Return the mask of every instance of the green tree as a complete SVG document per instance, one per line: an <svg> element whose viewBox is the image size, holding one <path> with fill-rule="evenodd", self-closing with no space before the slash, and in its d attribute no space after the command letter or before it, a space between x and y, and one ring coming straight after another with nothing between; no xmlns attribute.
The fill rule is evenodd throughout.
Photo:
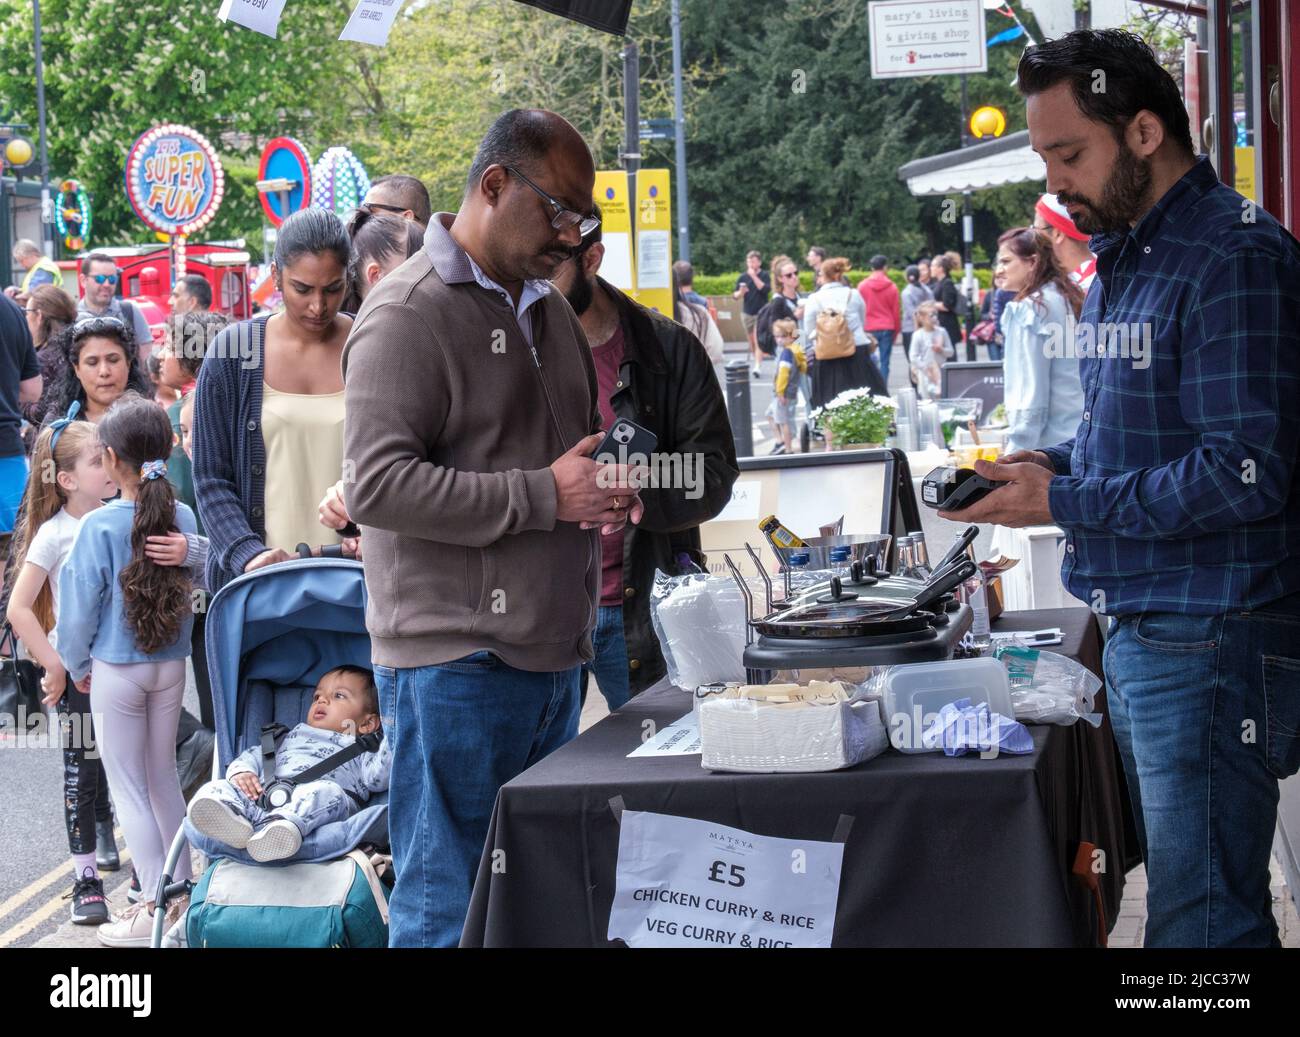
<svg viewBox="0 0 1300 1037"><path fill-rule="evenodd" d="M704 270L737 269L749 247L799 256L814 242L861 263L878 251L895 259L962 246L960 223L960 201L945 210L942 199L915 199L897 176L898 167L911 159L959 148L961 131L960 78L953 76L875 80L870 77L869 38L865 8L852 0L800 0L754 15L752 5L729 1L686 4L686 52L709 78L688 138L693 257ZM1023 104L1010 83L1020 51L1013 45L991 48L988 75L968 77L970 107L993 103L1008 112L1008 133L1023 128ZM978 193L974 196L977 242L989 254L1001 228L1026 223L1038 185ZM1006 28L1007 20L990 12L990 33Z"/></svg>
<svg viewBox="0 0 1300 1037"><path fill-rule="evenodd" d="M478 140L499 112L514 107L544 107L566 116L585 136L600 168L616 168L623 129L621 39L509 0L442 0L412 9L394 30L384 51L360 53L347 107L354 149L373 172L403 171L424 179L436 207L455 208L462 196L465 175ZM671 115L671 60L667 0L637 0L629 28L641 47L641 106L646 115Z"/></svg>
<svg viewBox="0 0 1300 1037"><path fill-rule="evenodd" d="M92 245L147 240L153 236L132 212L123 187L125 153L141 132L164 120L187 124L207 135L222 155L254 162L263 139L279 133L303 134L312 128L315 99L339 96L338 80L347 75L355 45L335 41L351 7L347 0L288 4L276 41L216 19L214 5L124 4L114 0L46 0L41 9L51 177L76 176L93 194L95 230ZM30 4L13 2L0 9L0 99L30 122L36 122L33 32ZM245 179L236 175L217 221L204 236L257 236L261 221L250 205Z"/></svg>

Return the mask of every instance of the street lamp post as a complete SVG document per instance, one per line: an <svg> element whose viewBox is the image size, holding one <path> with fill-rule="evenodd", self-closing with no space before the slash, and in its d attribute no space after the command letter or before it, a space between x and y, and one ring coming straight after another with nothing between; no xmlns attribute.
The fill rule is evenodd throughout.
<svg viewBox="0 0 1300 1037"><path fill-rule="evenodd" d="M41 207L42 247L47 258L53 259L54 253L52 204L50 194L45 98L43 70L42 36L39 0L32 0L35 44L35 67L37 91L39 145L41 184Z"/></svg>
<svg viewBox="0 0 1300 1037"><path fill-rule="evenodd" d="M675 124L675 157L677 173L677 198L679 241L679 259L690 262L689 208L688 204L685 141L685 126L683 104L681 24L680 0L672 0L671 14L673 61Z"/></svg>
<svg viewBox="0 0 1300 1037"><path fill-rule="evenodd" d="M636 174L640 164L639 73L639 56L636 42L627 38L621 53L624 70L624 100L625 134L624 148L620 157L628 176L629 186L629 211L634 212L631 201L636 198Z"/></svg>

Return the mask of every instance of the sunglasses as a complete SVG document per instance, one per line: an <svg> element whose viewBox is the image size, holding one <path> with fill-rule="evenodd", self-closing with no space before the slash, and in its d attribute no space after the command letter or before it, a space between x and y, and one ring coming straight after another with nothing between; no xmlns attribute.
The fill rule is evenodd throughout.
<svg viewBox="0 0 1300 1037"><path fill-rule="evenodd" d="M784 278L798 278L798 271L790 271L782 274L781 277Z"/></svg>
<svg viewBox="0 0 1300 1037"><path fill-rule="evenodd" d="M117 274L112 275L98 274L100 275L92 275L91 279L100 285L109 284L116 284L120 278Z"/></svg>

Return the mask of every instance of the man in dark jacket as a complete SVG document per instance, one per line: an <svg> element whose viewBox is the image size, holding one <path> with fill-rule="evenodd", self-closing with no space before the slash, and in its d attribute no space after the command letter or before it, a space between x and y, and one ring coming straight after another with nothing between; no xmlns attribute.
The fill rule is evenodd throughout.
<svg viewBox="0 0 1300 1037"><path fill-rule="evenodd" d="M685 327L640 305L596 275L604 254L599 228L577 246L574 257L563 264L551 280L567 297L586 333L597 372L599 408L606 430L616 418L626 418L654 433L658 441L651 467L652 483L639 491L645 514L639 524L602 536L602 575L594 660L587 666L613 710L664 675L666 667L650 620L650 598L655 571L676 572L681 554L701 564L699 526L723 510L739 472L724 400L703 344Z"/></svg>

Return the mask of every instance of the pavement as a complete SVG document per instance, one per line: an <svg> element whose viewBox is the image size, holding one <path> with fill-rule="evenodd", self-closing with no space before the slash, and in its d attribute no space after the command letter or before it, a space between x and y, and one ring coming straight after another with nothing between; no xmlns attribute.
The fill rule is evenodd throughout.
<svg viewBox="0 0 1300 1037"><path fill-rule="evenodd" d="M0 752L0 786L7 790L4 823L0 828L0 904L0 947L101 948L93 927L77 926L66 920L69 902L61 898L70 886L66 844L61 817L61 756L56 748L24 748L20 751ZM1128 874L1121 912L1109 938L1110 948L1141 948L1146 924L1146 874L1141 866ZM1272 862L1271 893L1284 947L1300 948L1300 918L1276 858ZM777 442L763 415L771 396L774 363L766 359L760 377L751 382L751 410L755 419L754 446L756 455L767 454ZM118 829L118 847L123 860L121 871L104 875L110 910L116 913L126 907L126 892L130 874L130 858ZM583 731L608 715L606 702L593 681L579 721ZM891 366L890 389L906 384L906 360L901 347L896 347ZM197 698L191 674L186 696L186 708L198 715ZM727 359L745 356L743 343L727 346ZM723 367L716 365L719 381L723 384ZM195 852L196 876L201 861Z"/></svg>

